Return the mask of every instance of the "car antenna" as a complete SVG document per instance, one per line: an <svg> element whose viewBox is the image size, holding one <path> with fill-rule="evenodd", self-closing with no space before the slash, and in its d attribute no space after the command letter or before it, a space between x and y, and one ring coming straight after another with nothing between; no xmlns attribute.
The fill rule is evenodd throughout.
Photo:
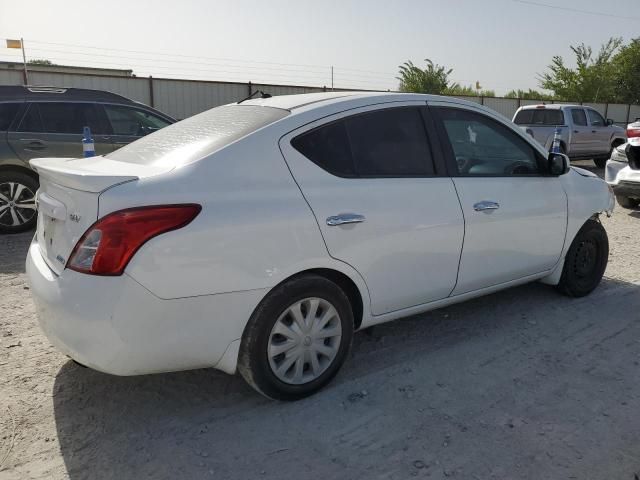
<svg viewBox="0 0 640 480"><path fill-rule="evenodd" d="M237 102L237 104L239 104L247 100L254 98L258 93L260 94L260 98L264 99L265 98L270 98L273 96L270 94L266 93L261 90L256 90L247 97Z"/></svg>

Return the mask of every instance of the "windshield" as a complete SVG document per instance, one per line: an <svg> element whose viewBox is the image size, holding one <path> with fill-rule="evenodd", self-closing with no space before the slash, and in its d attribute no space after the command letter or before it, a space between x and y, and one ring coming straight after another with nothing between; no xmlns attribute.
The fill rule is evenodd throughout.
<svg viewBox="0 0 640 480"><path fill-rule="evenodd" d="M558 109L527 109L518 111L514 119L514 123L521 125L540 125L549 126L562 125L565 123L562 111Z"/></svg>
<svg viewBox="0 0 640 480"><path fill-rule="evenodd" d="M270 107L232 104L214 108L169 126L142 138L105 156L116 161L148 165L177 167L196 161L267 125L287 116L290 111Z"/></svg>

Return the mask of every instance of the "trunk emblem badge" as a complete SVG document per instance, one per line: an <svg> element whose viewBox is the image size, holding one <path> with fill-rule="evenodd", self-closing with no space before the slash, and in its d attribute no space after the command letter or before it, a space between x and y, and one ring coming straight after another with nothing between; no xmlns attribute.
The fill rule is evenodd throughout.
<svg viewBox="0 0 640 480"><path fill-rule="evenodd" d="M69 219L72 221L76 222L76 223L80 222L81 218L81 216L80 215L76 213L73 213L69 215Z"/></svg>

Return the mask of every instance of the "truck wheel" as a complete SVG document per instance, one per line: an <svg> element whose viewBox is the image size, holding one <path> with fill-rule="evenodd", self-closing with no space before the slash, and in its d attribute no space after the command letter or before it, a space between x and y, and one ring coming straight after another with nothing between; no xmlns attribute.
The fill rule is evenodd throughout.
<svg viewBox="0 0 640 480"><path fill-rule="evenodd" d="M616 196L617 201L621 207L628 209L632 209L637 208L640 204L640 200L632 199L628 197L620 196Z"/></svg>
<svg viewBox="0 0 640 480"><path fill-rule="evenodd" d="M0 174L0 233L17 233L26 231L34 228L37 221L37 215L35 197L36 192L39 186L37 180L32 176L22 172L16 171L2 171Z"/></svg>
<svg viewBox="0 0 640 480"><path fill-rule="evenodd" d="M595 166L602 169L605 168L608 158L595 158L593 159Z"/></svg>
<svg viewBox="0 0 640 480"><path fill-rule="evenodd" d="M597 287L601 280L607 266L609 253L609 246L608 237L605 229L598 221L591 219L584 224L575 237L566 255L561 278L557 288L561 293L571 297L581 297L589 294Z"/></svg>
<svg viewBox="0 0 640 480"><path fill-rule="evenodd" d="M341 288L326 278L316 275L304 275L285 282L277 287L261 302L252 315L243 335L238 362L238 370L247 382L260 393L269 398L281 400L297 400L317 392L336 375L347 355L351 345L354 328L353 314L348 298Z"/></svg>

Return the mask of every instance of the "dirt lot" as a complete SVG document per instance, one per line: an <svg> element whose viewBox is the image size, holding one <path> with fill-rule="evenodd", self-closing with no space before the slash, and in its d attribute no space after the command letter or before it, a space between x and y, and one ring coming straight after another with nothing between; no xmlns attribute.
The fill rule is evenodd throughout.
<svg viewBox="0 0 640 480"><path fill-rule="evenodd" d="M120 379L81 368L51 348L37 326L22 263L32 234L0 237L0 479L44 478L48 479L235 478L249 479L366 478L402 479L410 477L477 479L638 479L640 469L640 213L618 208L611 219L603 219L611 240L611 260L602 285L588 298L571 300L540 284L530 284L460 305L394 322L357 335L351 357L333 384L316 396L293 404L271 402L255 394L240 378L208 370Z"/></svg>

